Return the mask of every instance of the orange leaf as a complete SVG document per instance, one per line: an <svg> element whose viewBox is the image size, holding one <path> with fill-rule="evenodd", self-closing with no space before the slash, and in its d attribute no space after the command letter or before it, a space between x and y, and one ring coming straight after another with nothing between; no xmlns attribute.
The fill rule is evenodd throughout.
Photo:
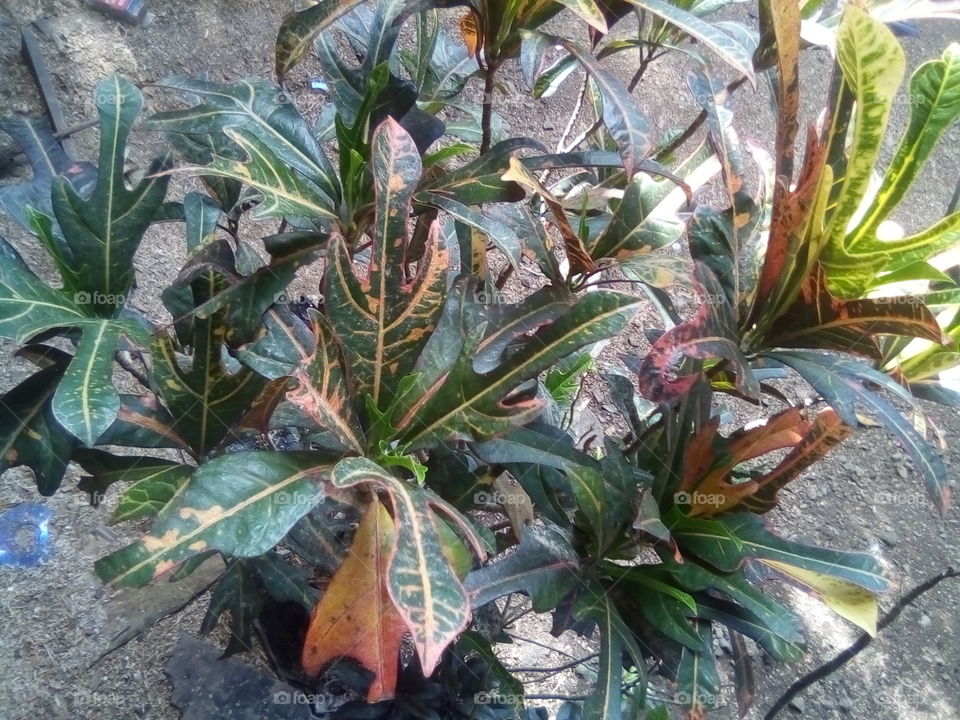
<svg viewBox="0 0 960 720"><path fill-rule="evenodd" d="M363 517L348 554L314 610L302 654L302 662L307 675L316 676L329 661L342 657L350 657L375 674L366 700L371 703L395 697L400 646L407 629L388 592L385 581L389 557L394 541L393 520L375 496Z"/></svg>
<svg viewBox="0 0 960 720"><path fill-rule="evenodd" d="M474 11L470 9L460 18L459 25L461 36L471 55L476 55L480 47L480 38L478 28L478 17Z"/></svg>

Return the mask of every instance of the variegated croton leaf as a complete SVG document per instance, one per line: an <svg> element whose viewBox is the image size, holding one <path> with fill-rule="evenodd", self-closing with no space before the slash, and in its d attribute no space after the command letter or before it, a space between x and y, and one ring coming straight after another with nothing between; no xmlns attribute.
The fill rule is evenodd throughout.
<svg viewBox="0 0 960 720"><path fill-rule="evenodd" d="M532 421L544 407L541 399L519 389L526 382L583 347L613 336L627 324L640 303L635 297L608 291L589 292L578 298L541 292L514 306L507 306L497 312L509 312L509 321L491 322L476 302L477 288L473 281L461 278L450 293L442 318L415 367L414 383L396 406L393 423L399 440L414 448L429 447L453 438L480 440L506 432L509 428Z"/></svg>
<svg viewBox="0 0 960 720"><path fill-rule="evenodd" d="M388 562L385 579L390 598L410 631L425 674L430 675L436 667L443 652L466 627L471 617L470 600L445 548L441 528L444 518L455 526L459 537L466 541L476 556L483 559L486 553L470 524L452 507L428 490L398 479L367 458L347 458L337 464L330 479L337 488L345 488L365 483L389 496L393 518L395 538Z"/></svg>
<svg viewBox="0 0 960 720"><path fill-rule="evenodd" d="M96 563L96 572L103 581L119 586L141 586L171 571L185 561L211 549L236 557L255 557L270 551L299 520L313 509L323 498L323 484L329 476L332 465L329 457L317 452L239 452L218 457L203 464L157 518L149 533L131 545L103 558Z"/></svg>
<svg viewBox="0 0 960 720"><path fill-rule="evenodd" d="M324 280L325 310L333 329L340 341L353 384L354 396L362 409L364 398L369 398L374 407L388 407L396 397L399 381L410 373L440 314L445 289L448 254L442 243L437 225L432 228L421 257L410 257L408 222L412 198L421 173L420 157L414 142L395 120L388 118L375 131L372 142L371 158L375 192L375 216L373 236L366 267L357 273L345 242L336 235L332 238L328 255L329 264Z"/></svg>

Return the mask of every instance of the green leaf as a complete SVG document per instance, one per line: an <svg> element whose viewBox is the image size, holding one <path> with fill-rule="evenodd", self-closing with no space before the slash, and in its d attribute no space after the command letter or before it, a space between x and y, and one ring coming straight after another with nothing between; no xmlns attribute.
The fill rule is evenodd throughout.
<svg viewBox="0 0 960 720"><path fill-rule="evenodd" d="M76 354L54 395L52 409L55 416L63 428L75 436L86 446L92 446L114 421L120 408L120 400L112 380L114 354L121 328L111 321L101 321L95 326L84 329Z"/></svg>
<svg viewBox="0 0 960 720"><path fill-rule="evenodd" d="M834 273L832 267L850 263L850 248L846 238L847 228L866 194L887 125L893 98L902 80L905 69L905 56L899 43L890 30L881 22L872 18L865 11L854 6L846 8L837 35L837 58L845 82L856 101L857 108L853 118L853 134L843 173L836 178L836 183L841 183L825 235L822 259L829 280ZM849 293L831 280L831 290L843 297L850 297Z"/></svg>
<svg viewBox="0 0 960 720"><path fill-rule="evenodd" d="M904 401L916 407L917 402L908 391L888 376L860 362L814 352L780 351L767 356L792 368L820 393L846 424L854 428L858 425L856 406L859 402L875 415L896 435L915 463L923 479L929 495L942 514L949 508L952 494L945 466L935 450L902 415L899 410L877 393L870 390L868 384L873 383L891 392Z"/></svg>
<svg viewBox="0 0 960 720"><path fill-rule="evenodd" d="M566 594L579 583L579 559L568 538L550 525L531 525L524 530L519 545L515 551L484 567L469 573L464 582L474 611L500 597L515 592L525 592L530 598L535 612L545 612L555 608Z"/></svg>
<svg viewBox="0 0 960 720"><path fill-rule="evenodd" d="M608 70L601 66L590 53L578 45L562 38L550 36L551 41L567 50L579 60L596 84L603 98L603 122L616 142L623 161L623 165L628 178L638 171L652 148L652 130L646 117L641 113L637 104L624 84Z"/></svg>
<svg viewBox="0 0 960 720"><path fill-rule="evenodd" d="M697 616L726 625L730 629L749 637L759 644L774 659L781 662L796 662L802 660L806 654L805 645L801 637L799 641L790 641L783 638L766 625L758 616L740 605L709 595L698 596Z"/></svg>
<svg viewBox="0 0 960 720"><path fill-rule="evenodd" d="M288 305L277 303L264 314L262 327L257 337L252 341L238 350L237 357L244 364L262 376L271 380L292 375L298 366L309 361L315 347L315 336L309 325L292 311Z"/></svg>
<svg viewBox="0 0 960 720"><path fill-rule="evenodd" d="M147 456L121 456L97 450L80 449L74 455L74 459L90 476L81 477L78 487L91 495L91 504L98 505L102 501L108 488L115 483L132 483L123 492L111 516L111 522L115 523L142 517L151 517L156 515L167 505L177 492L190 478L195 470L193 466Z"/></svg>
<svg viewBox="0 0 960 720"><path fill-rule="evenodd" d="M701 642L700 648L695 651L685 647L681 651L680 661L677 670L677 700L680 705L687 708L691 718L703 717L708 709L715 706L719 698L720 682L712 650L711 622L707 621L695 621L694 623Z"/></svg>
<svg viewBox="0 0 960 720"><path fill-rule="evenodd" d="M434 512L441 509L450 519L457 520L461 529L468 528L455 510L427 491L398 480L374 463L364 458L347 458L337 464L331 477L335 487L346 488L361 483L372 483L390 494L397 535L395 548L389 562L387 583L390 595L411 632L425 675L431 675L439 662L443 652L467 626L471 616L469 599L464 588L443 552ZM474 547L483 555L479 542L474 536Z"/></svg>
<svg viewBox="0 0 960 720"><path fill-rule="evenodd" d="M870 207L857 226L848 236L848 242L855 246L860 240L871 236L879 225L899 204L942 135L960 114L960 44L952 43L943 53L940 59L926 62L915 71L911 79L909 92L910 106L910 122Z"/></svg>
<svg viewBox="0 0 960 720"><path fill-rule="evenodd" d="M25 117L11 116L0 118L0 129L11 137L23 152L31 167L32 174L30 181L0 185L0 208L24 227L30 229L31 223L29 217L31 211L52 216L51 189L53 178L59 175L66 176L85 195L96 180L96 168L88 162L78 162L68 157L61 144L53 135L49 120L45 117ZM57 238L58 242L62 244L62 238Z"/></svg>
<svg viewBox="0 0 960 720"><path fill-rule="evenodd" d="M198 155L188 158L193 162L209 162L214 156L236 161L240 159L239 149L224 136L223 131L228 128L241 128L259 140L257 147L266 147L274 158L310 185L315 185L328 200L340 198L334 170L308 125L284 91L275 84L261 81L244 81L228 85L174 76L163 81L160 86L188 93L203 101L193 107L154 114L146 123L148 128L195 141L204 135L214 139L203 150L208 157L200 160Z"/></svg>
<svg viewBox="0 0 960 720"><path fill-rule="evenodd" d="M0 398L0 474L13 467L26 466L33 472L38 490L44 496L51 496L59 487L77 440L61 429L52 411L51 405L53 396L64 373L68 358L64 357L62 362L33 374Z"/></svg>
<svg viewBox="0 0 960 720"><path fill-rule="evenodd" d="M208 242L215 233L221 213L220 207L205 193L193 192L186 195L183 201L186 226L188 256Z"/></svg>
<svg viewBox="0 0 960 720"><path fill-rule="evenodd" d="M101 131L98 176L92 194L84 198L65 176L53 180L52 207L67 245L76 263L75 271L83 284L81 289L89 294L92 309L100 316L111 317L123 305L134 281L133 259L143 235L164 201L169 178L159 176L170 164L169 155L154 161L148 169L146 178L134 188L128 190L124 176L125 151L128 136L143 103L141 92L129 81L115 74L102 82L95 91Z"/></svg>
<svg viewBox="0 0 960 720"><path fill-rule="evenodd" d="M586 245L589 255L596 260L607 257L626 262L668 245L681 237L684 225L675 213L666 211L661 205L660 186L645 173L637 173L629 182L613 216L604 231Z"/></svg>
<svg viewBox="0 0 960 720"><path fill-rule="evenodd" d="M642 707L646 689L644 657L631 630L625 625L614 603L610 593L600 586L589 586L577 600L573 614L580 620L588 619L597 622L600 636L600 650L597 689L584 703L584 720L618 720L622 717L623 699L623 657L625 652L630 656L639 679L639 688L633 691L640 694L638 705Z"/></svg>
<svg viewBox="0 0 960 720"><path fill-rule="evenodd" d="M315 37L323 30L328 27L339 17L361 4L361 0L322 0L317 4L305 10L289 12L284 18L281 24L276 43L275 56L275 68L278 79L282 80L287 73L306 56Z"/></svg>
<svg viewBox="0 0 960 720"><path fill-rule="evenodd" d="M680 7L658 0L628 0L632 5L657 17L694 39L701 42L715 52L721 60L754 83L754 78L752 56L751 52L732 37L710 23L700 19L695 15Z"/></svg>
<svg viewBox="0 0 960 720"><path fill-rule="evenodd" d="M555 0L568 9L569 9L593 28L601 33L605 33L608 31L607 22L603 11L594 0Z"/></svg>
<svg viewBox="0 0 960 720"><path fill-rule="evenodd" d="M666 559L664 564L679 586L691 592L697 592L698 613L704 603L713 604L710 600L715 594L703 592L709 590L716 590L736 602L738 607L745 613L750 623L761 626L769 640L765 647L775 648L776 656L782 655L783 659L798 660L804 656L804 641L801 622L788 609L749 584L744 580L741 573L720 574L690 562L678 563ZM734 612L727 608L728 614ZM755 636L745 631L749 636Z"/></svg>
<svg viewBox="0 0 960 720"><path fill-rule="evenodd" d="M481 334L484 328L463 328L456 319L443 331L438 327L415 369L419 376L415 389L403 406L394 426L401 430L399 439L416 449L452 438L480 439L502 433L513 425L525 424L538 414L543 404L538 398L505 400L519 385L551 367L564 357L590 344L615 335L628 323L637 307L638 299L617 293L599 291L587 293L554 320L544 319L544 323L535 333L520 344L509 358L492 369L482 372L475 370L474 358L482 348ZM456 308L468 291L460 284L458 294L448 302L448 309Z"/></svg>
<svg viewBox="0 0 960 720"><path fill-rule="evenodd" d="M323 483L332 467L327 456L314 452L241 452L221 456L202 465L170 505L159 515L150 532L134 543L97 561L94 568L102 580L117 586L142 586L173 569L188 558L212 549L237 557L254 557L270 551L299 519L323 499Z"/></svg>
<svg viewBox="0 0 960 720"><path fill-rule="evenodd" d="M15 340L19 344L23 344L36 334L55 327L68 327L88 318L87 314L62 292L53 288L36 276L25 263L17 250L4 239L0 237L0 336Z"/></svg>
<svg viewBox="0 0 960 720"><path fill-rule="evenodd" d="M223 132L244 151L247 160L235 160L214 155L209 166L187 166L180 168L176 172L186 172L196 175L211 175L241 182L260 196L262 200L251 215L255 219L274 217L299 217L311 219L334 219L338 217L332 202L315 178L304 177L289 166L266 144L253 133L245 128L227 128Z"/></svg>
<svg viewBox="0 0 960 720"><path fill-rule="evenodd" d="M708 520L689 518L679 519L670 525L671 532L681 547L695 554L723 572L734 572L749 558L770 559L847 580L875 592L884 592L891 586L879 562L869 554L826 549L785 540L766 531L758 518L751 514L735 513Z"/></svg>
<svg viewBox="0 0 960 720"><path fill-rule="evenodd" d="M204 454L219 444L265 386L265 381L246 367L231 373L222 361L223 337L224 329L211 321L199 322L194 342L194 350L188 369L181 365L172 341L167 335L161 335L155 340L153 350L153 380L156 390L173 417L171 429L178 436L182 437L198 455Z"/></svg>
<svg viewBox="0 0 960 720"><path fill-rule="evenodd" d="M410 372L442 309L448 256L435 225L427 240L423 257L417 259L416 276L408 280L404 269L416 259L408 256L408 219L413 192L422 171L419 154L412 139L391 117L376 129L372 143L372 161L376 201L375 227L369 267L361 278L355 274L347 248L341 238L335 237L328 253L328 267L324 280L325 310L335 333L341 342L358 398L369 395L377 407L384 408L394 400L398 381Z"/></svg>
<svg viewBox="0 0 960 720"><path fill-rule="evenodd" d="M519 269L522 254L520 241L513 229L506 225L486 216L479 211L439 194L433 193L418 194L418 199L442 210L456 220L463 223L485 235L506 257L508 261L515 269Z"/></svg>
<svg viewBox="0 0 960 720"><path fill-rule="evenodd" d="M424 178L423 190L428 190L434 195L441 195L468 206L480 205L497 202L515 202L524 198L524 191L517 183L505 180L501 177L510 169L510 161L516 152L525 148L530 148L545 151L542 145L535 141L521 138L517 138L497 143L485 154L437 177ZM423 196L418 194L416 201L420 202Z"/></svg>

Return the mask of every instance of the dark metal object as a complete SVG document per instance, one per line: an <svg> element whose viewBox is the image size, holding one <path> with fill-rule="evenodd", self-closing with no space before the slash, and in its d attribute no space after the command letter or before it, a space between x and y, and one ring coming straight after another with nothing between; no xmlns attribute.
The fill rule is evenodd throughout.
<svg viewBox="0 0 960 720"><path fill-rule="evenodd" d="M55 134L60 138L59 142L68 156L74 156L74 148L72 139L68 135L68 126L54 86L53 78L44 59L36 36L31 28L27 26L21 31L22 43L21 49L23 57L33 76L51 121Z"/></svg>

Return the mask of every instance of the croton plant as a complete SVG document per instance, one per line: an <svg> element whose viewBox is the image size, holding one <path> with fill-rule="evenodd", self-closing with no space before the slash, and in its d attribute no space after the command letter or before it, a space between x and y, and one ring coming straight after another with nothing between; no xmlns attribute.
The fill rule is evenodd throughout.
<svg viewBox="0 0 960 720"><path fill-rule="evenodd" d="M496 653L514 626L507 604L550 616L554 633L575 630L597 643L594 693L559 710L567 718L667 717L664 697L696 719L716 703L721 687L712 642L717 625L730 635L742 713L753 695L745 637L776 661L797 661L806 651L800 619L757 585L774 576L800 586L870 633L876 629L876 599L891 583L876 557L782 539L764 523L781 489L850 435L867 416L889 428L910 455L933 503L946 512L950 486L918 398L960 407L960 394L940 379L960 361L960 273L942 258L960 243L960 213L953 212L919 233L890 239L897 207L960 110L960 45L919 67L904 89L905 55L885 21L957 12L952 3L849 3L840 16L826 15L817 1L760 0L759 27L710 18L728 0L464 0L460 2L325 0L283 19L275 56L279 83L309 53L322 72L329 101L309 123L281 84L256 79L225 84L171 77L158 86L183 108L153 114L136 127L144 99L132 82L113 75L96 90L101 149L97 166L68 160L41 121L7 117L1 127L21 144L35 171L30 182L0 188L2 207L31 232L60 276L55 283L31 269L12 245L0 239L0 330L37 369L0 402L0 469L26 465L43 495L57 493L71 461L83 469L80 489L114 504L112 520L150 523L140 540L97 561L96 575L114 587L178 581L216 553L225 561L203 628L229 627L229 653L249 649L255 635L281 677L310 693L336 671L350 698L336 717L541 717ZM556 153L534 138L509 138L497 112L500 68L517 60L535 99L581 77L577 107ZM689 56L688 87L703 111L690 128L657 137L632 91L667 51ZM797 161L801 22L835 54L833 78L819 123L806 130L802 160ZM137 291L135 253L153 223L182 226L187 262L158 299ZM766 81L775 91L776 136L745 151L737 136L732 90ZM123 172L130 131L161 132L171 147L134 185ZM910 121L885 169L877 161L896 93L910 99ZM583 384L608 392L620 414L604 431L584 422ZM734 429L722 409L735 401L762 419ZM172 175L196 177L198 191L171 198ZM636 58L636 75L624 78L604 61L612 56ZM792 400L781 378L808 383L813 402ZM677 288L695 292L692 315L676 311ZM706 186L723 201L697 202Z"/></svg>

